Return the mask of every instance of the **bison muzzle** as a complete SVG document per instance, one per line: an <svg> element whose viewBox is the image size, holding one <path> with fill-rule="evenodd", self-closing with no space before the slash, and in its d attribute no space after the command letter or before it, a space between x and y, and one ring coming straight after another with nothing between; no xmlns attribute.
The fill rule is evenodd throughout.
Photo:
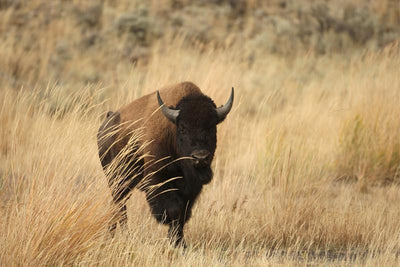
<svg viewBox="0 0 400 267"><path fill-rule="evenodd" d="M144 96L134 101L115 112L108 112L105 120L100 127L97 137L101 163L106 174L116 208L114 219L110 225L110 231L114 232L117 222L124 226L127 222L126 207L126 202L130 195L132 189L136 187L145 192L152 215L161 223L169 225L168 237L174 245L183 244L183 227L190 217L192 208L203 186L211 181L213 174L211 166L217 144L217 124L223 121L232 108L234 93L233 87L229 99L225 105L217 108L212 99L202 93L197 86L189 82L183 82Z"/></svg>

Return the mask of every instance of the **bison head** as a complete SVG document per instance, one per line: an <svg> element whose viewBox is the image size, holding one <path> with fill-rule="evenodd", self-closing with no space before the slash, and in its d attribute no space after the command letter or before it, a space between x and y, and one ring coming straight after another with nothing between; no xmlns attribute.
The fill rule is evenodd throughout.
<svg viewBox="0 0 400 267"><path fill-rule="evenodd" d="M234 96L234 90L232 87L231 95L227 103L217 109L213 101L209 97L199 93L187 96L180 100L176 107L173 108L165 106L158 91L157 94L158 100L161 110L165 117L175 124L177 128L176 141L176 149L179 157L190 157L192 166L199 171L203 169L210 169L210 165L212 161L216 147L216 125L224 120L232 107Z"/></svg>

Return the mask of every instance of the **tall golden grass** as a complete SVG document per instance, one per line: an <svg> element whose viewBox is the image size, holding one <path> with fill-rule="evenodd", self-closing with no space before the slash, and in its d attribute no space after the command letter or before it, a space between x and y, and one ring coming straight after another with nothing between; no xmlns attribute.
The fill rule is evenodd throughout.
<svg viewBox="0 0 400 267"><path fill-rule="evenodd" d="M336 55L315 56L311 51L293 58L284 58L266 53L250 63L242 58L246 52L240 44L224 48L190 42L182 35L156 41L151 49L151 54L146 63L131 64L121 61L106 62L106 50L80 57L72 57L64 70L69 79L54 81L51 75L62 70L52 69L51 54L45 47L50 45L58 30L73 31L72 26L57 24L45 35L49 38L38 44L42 52L28 52L17 44L17 34L7 38L14 44L0 44L0 172L0 266L72 265L135 266L173 265L226 266L305 265L309 264L389 266L398 265L400 216L399 202L400 108L400 55L397 43L379 51L363 51L350 56ZM119 231L112 239L106 229L112 217L111 196L97 155L96 133L104 114L162 86L186 80L193 81L220 106L228 97L230 88L234 85L237 95L233 109L226 120L218 127L218 146L213 166L215 174L213 182L204 188L185 230L188 246L186 250L171 248L166 237L166 227L157 224L152 218L142 193L135 191L128 203L128 231ZM87 71L101 77L99 82L82 85L74 75L86 75ZM6 25L2 16L0 25Z"/></svg>

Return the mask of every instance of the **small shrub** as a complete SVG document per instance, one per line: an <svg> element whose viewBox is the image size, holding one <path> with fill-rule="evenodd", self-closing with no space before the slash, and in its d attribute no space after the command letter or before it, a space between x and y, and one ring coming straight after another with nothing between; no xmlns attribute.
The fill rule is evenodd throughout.
<svg viewBox="0 0 400 267"><path fill-rule="evenodd" d="M339 139L339 152L335 162L338 169L339 177L347 180L356 178L358 180L364 179L375 184L396 183L400 183L400 122L397 115L389 110L387 106L383 105L375 108L372 104L364 110L351 117L344 122Z"/></svg>

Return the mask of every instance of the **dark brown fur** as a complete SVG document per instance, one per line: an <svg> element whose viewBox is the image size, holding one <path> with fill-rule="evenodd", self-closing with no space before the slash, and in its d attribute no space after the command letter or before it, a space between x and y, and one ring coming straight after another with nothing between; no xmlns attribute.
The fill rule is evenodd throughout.
<svg viewBox="0 0 400 267"><path fill-rule="evenodd" d="M189 82L186 82L164 88L159 91L165 105L182 110L175 124L168 120L159 109L156 93L145 95L117 111L108 113L107 117L99 129L98 136L99 153L102 165L107 174L114 201L120 208L115 217L124 225L127 219L125 203L132 189L139 186L145 193L153 215L158 221L169 225L169 237L177 244L183 241L183 228L185 223L190 217L192 207L201 190L203 185L211 181L212 173L210 166L216 146L216 126L219 122L215 109L215 105L211 99L203 94L197 86ZM182 157L189 156L194 149L206 149L211 153L206 165L200 168L195 168L190 160L176 160ZM121 151L129 147L132 151L118 160L118 165L124 168L118 172L108 170L109 166ZM139 129L142 129L142 136L133 143L129 142L131 134ZM116 222L111 225L111 230L115 230ZM166 183L170 178L177 178Z"/></svg>

